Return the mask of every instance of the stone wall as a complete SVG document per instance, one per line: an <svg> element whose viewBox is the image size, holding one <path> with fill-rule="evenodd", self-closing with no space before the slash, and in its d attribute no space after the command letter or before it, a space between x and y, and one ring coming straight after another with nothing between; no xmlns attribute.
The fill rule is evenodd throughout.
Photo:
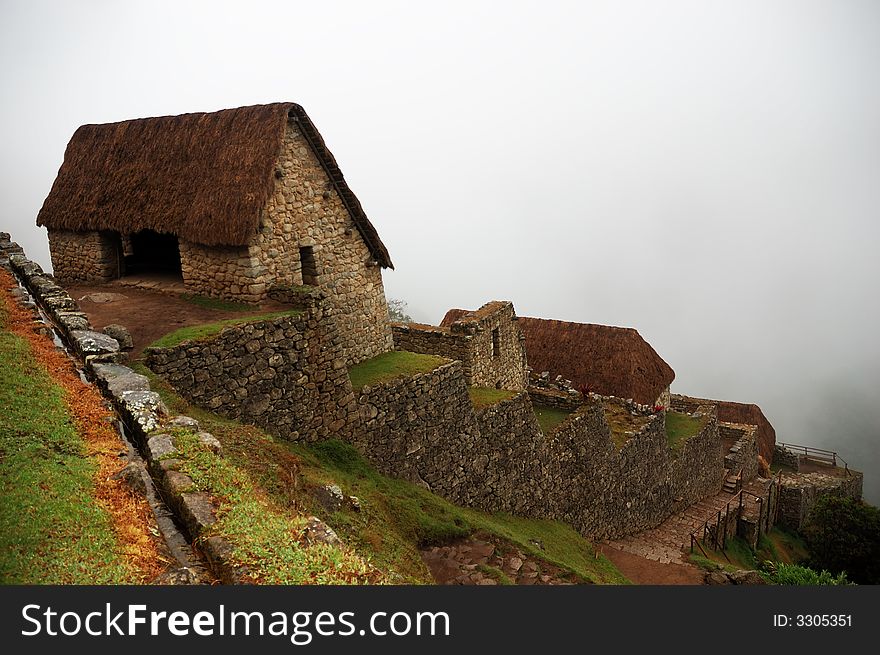
<svg viewBox="0 0 880 655"><path fill-rule="evenodd" d="M470 468L474 454L468 447L480 442L480 434L460 362L449 362L429 372L361 389L357 402L361 425L352 442L382 473L419 483L453 500L461 499L457 489L470 482Z"/></svg>
<svg viewBox="0 0 880 655"><path fill-rule="evenodd" d="M266 271L250 253L248 247L209 247L179 239L179 246L183 281L187 288L196 294L251 303L258 303L263 300L269 287L270 279Z"/></svg>
<svg viewBox="0 0 880 655"><path fill-rule="evenodd" d="M857 499L862 497L863 473L851 471L849 475L827 475L820 472L802 473L784 473L781 477L779 493L779 506L777 523L786 528L798 531L802 529L809 519L810 512L820 498L826 495L837 495Z"/></svg>
<svg viewBox="0 0 880 655"><path fill-rule="evenodd" d="M528 371L522 335L516 323L516 317L512 302L492 301L474 312L470 312L448 327L427 326L419 324L398 324L393 327L394 342L397 349L420 353L438 355L461 361L468 385L521 391L527 388Z"/></svg>
<svg viewBox="0 0 880 655"><path fill-rule="evenodd" d="M268 200L259 231L250 247L250 254L273 283L299 285L310 282L303 279L303 268L300 259L301 248L311 247L318 278L311 283L323 291L331 308L346 361L350 365L391 350L393 342L380 267L361 236L341 198L304 137L296 121L289 121L276 169L275 193Z"/></svg>
<svg viewBox="0 0 880 655"><path fill-rule="evenodd" d="M582 393L573 388L570 381L563 379L561 375L552 380L548 372L541 372L540 374L530 371L528 378L528 391L533 403L570 411L577 409L584 401Z"/></svg>
<svg viewBox="0 0 880 655"><path fill-rule="evenodd" d="M311 299L311 304L302 313L227 328L215 337L162 349L150 348L145 351L145 364L165 378L184 396L193 402L230 418L262 426L272 433L293 440L303 439L314 440L346 436L358 421L357 408L335 325L326 314L320 299Z"/></svg>
<svg viewBox="0 0 880 655"><path fill-rule="evenodd" d="M54 277L63 282L106 282L119 276L119 253L112 233L95 231L79 232L64 230L48 230L48 236Z"/></svg>
<svg viewBox="0 0 880 655"><path fill-rule="evenodd" d="M742 478L745 483L757 477L759 468L758 457L759 453L756 432L756 426L751 425L721 422L719 428L722 439L732 443L729 452L724 456L725 467L735 474L742 468Z"/></svg>
<svg viewBox="0 0 880 655"><path fill-rule="evenodd" d="M395 349L417 353L438 355L453 360L464 362L469 359L470 337L459 333L453 334L448 328L415 323L393 323L392 327Z"/></svg>
<svg viewBox="0 0 880 655"><path fill-rule="evenodd" d="M790 450L781 444L776 444L774 451L773 462L790 468L796 472L800 470L800 457L797 453Z"/></svg>
<svg viewBox="0 0 880 655"><path fill-rule="evenodd" d="M490 511L505 511L521 515L564 520L586 535L596 538L615 537L655 526L671 514L721 489L723 466L716 417L712 416L701 431L672 452L668 447L663 413L651 415L648 424L619 450L612 441L601 403L590 399L548 436L543 435L536 419L528 392L476 411L470 406L463 366L455 361L428 373L364 389L357 401L364 428L356 433L354 444L381 472L415 481L453 502Z"/></svg>

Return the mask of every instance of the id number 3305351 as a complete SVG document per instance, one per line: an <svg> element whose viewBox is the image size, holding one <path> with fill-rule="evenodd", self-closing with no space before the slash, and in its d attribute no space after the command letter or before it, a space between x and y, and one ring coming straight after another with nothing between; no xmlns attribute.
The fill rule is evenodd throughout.
<svg viewBox="0 0 880 655"><path fill-rule="evenodd" d="M794 615L778 614L773 614L773 627L852 627L852 615L848 614L798 614Z"/></svg>

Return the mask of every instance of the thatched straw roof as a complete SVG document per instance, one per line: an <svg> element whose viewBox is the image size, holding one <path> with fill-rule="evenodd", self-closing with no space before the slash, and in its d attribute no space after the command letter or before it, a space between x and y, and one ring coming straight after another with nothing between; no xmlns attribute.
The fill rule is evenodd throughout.
<svg viewBox="0 0 880 655"><path fill-rule="evenodd" d="M549 371L552 376L561 375L572 382L573 386L601 394L633 399L641 404L652 404L674 379L674 371L634 329L524 317L520 317L518 323L525 338L525 348L529 365L536 372Z"/></svg>
<svg viewBox="0 0 880 655"><path fill-rule="evenodd" d="M293 103L277 103L202 113L130 120L112 124L84 125L75 132L67 148L63 164L37 218L37 224L52 229L133 232L146 229L173 234L202 245L246 245L259 227L260 212L272 193L276 181L274 173L288 119L297 121L321 164L326 171L376 260L384 267L393 267L386 249L353 193L348 187L335 160L302 107Z"/></svg>

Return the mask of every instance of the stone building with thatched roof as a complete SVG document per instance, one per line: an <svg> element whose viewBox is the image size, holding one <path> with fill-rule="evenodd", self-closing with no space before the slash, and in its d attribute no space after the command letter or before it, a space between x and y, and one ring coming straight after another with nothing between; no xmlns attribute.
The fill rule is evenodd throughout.
<svg viewBox="0 0 880 655"><path fill-rule="evenodd" d="M525 338L524 345L530 367L537 372L549 371L552 376L561 375L572 382L573 386L603 395L630 398L641 404L650 405L658 403L669 407L670 397L669 388L675 376L674 371L641 336L635 329L534 318L520 317L517 323Z"/></svg>
<svg viewBox="0 0 880 655"><path fill-rule="evenodd" d="M350 365L393 348L380 269L393 267L390 256L316 128L301 106L293 103L277 103L202 113L130 120L117 123L82 126L73 134L57 177L36 221L47 228L54 272L59 281L102 282L128 275L176 276L192 293L253 303L260 302L273 290L302 284L322 290L347 342L342 345Z"/></svg>

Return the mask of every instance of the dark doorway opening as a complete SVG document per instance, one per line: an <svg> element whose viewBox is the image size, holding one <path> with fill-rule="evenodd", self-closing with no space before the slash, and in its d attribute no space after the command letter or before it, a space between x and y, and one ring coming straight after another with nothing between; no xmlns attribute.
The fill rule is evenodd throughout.
<svg viewBox="0 0 880 655"><path fill-rule="evenodd" d="M175 235L160 233L149 230L144 230L122 237L122 243L124 255L123 274L127 276L132 275L157 274L165 276L182 277L180 256L178 240Z"/></svg>
<svg viewBox="0 0 880 655"><path fill-rule="evenodd" d="M299 247L300 260L302 275L302 281L303 285L318 286L318 277L317 266L312 246Z"/></svg>

